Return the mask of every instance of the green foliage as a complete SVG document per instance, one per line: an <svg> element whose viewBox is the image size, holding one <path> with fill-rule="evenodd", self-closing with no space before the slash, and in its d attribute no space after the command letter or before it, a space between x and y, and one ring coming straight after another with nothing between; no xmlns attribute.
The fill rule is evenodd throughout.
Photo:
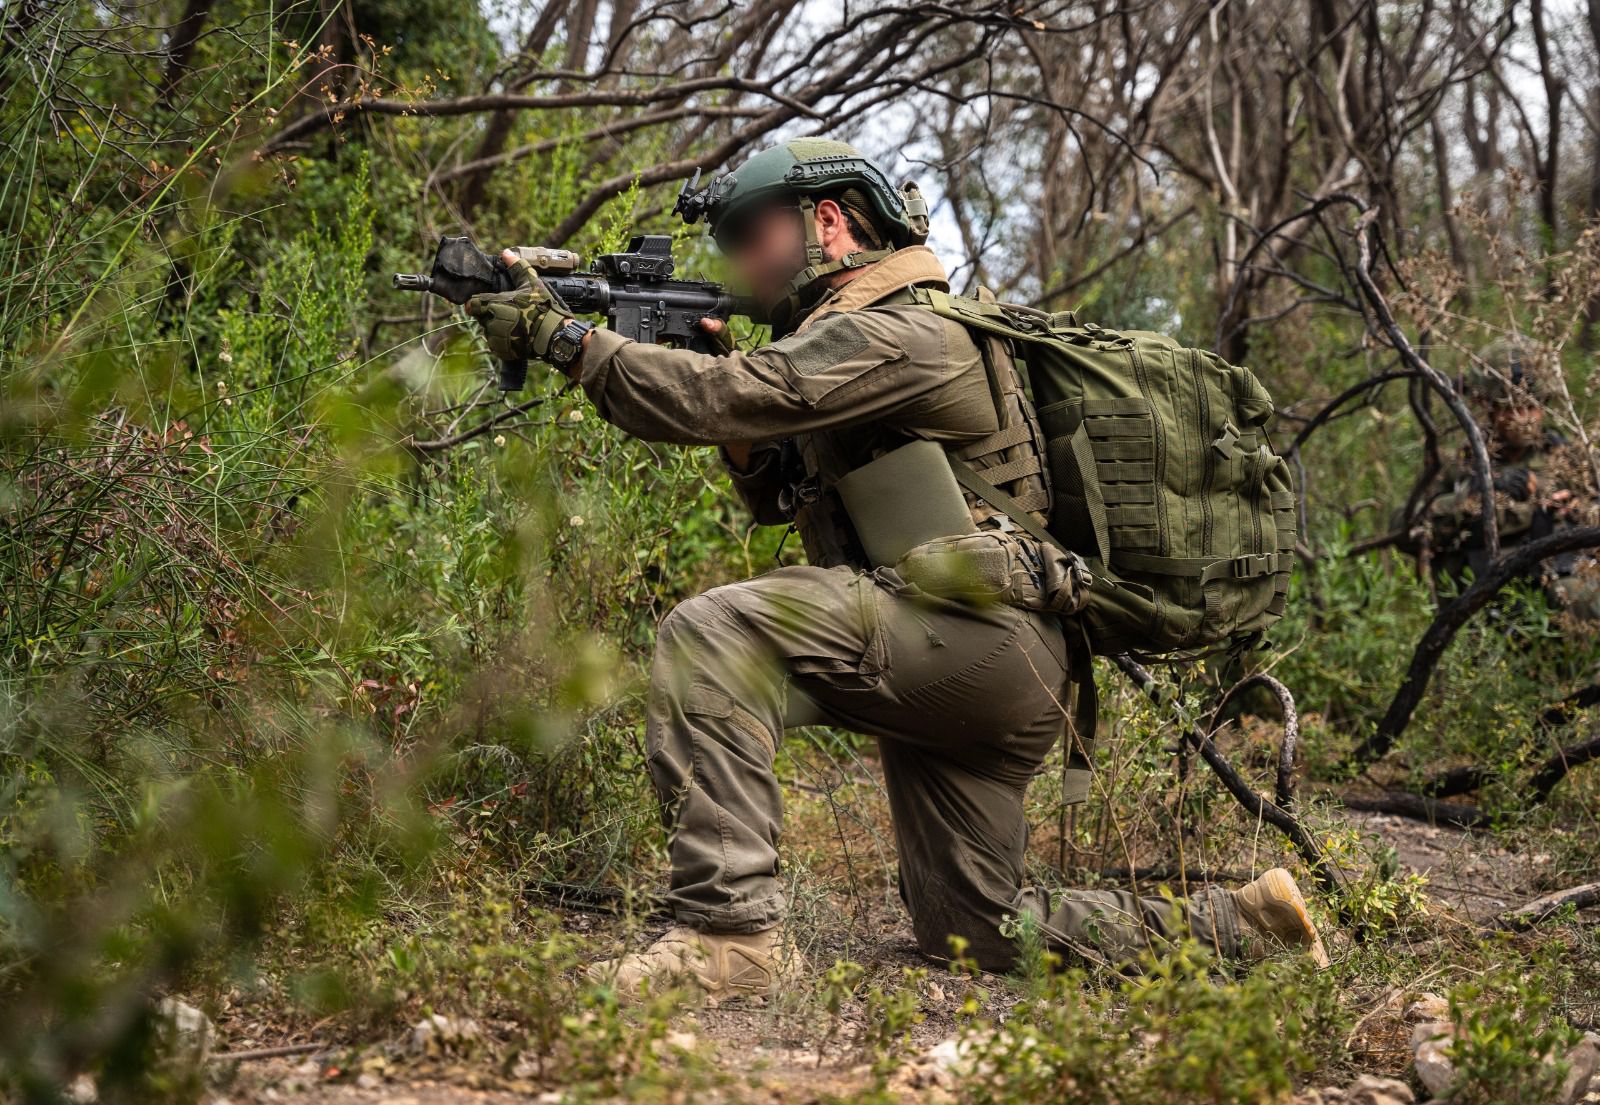
<svg viewBox="0 0 1600 1105"><path fill-rule="evenodd" d="M1426 876L1401 870L1395 849L1346 826L1341 830L1327 833L1321 841L1325 854L1340 870L1352 873L1344 882L1337 901L1341 919L1353 928L1372 933L1409 930L1429 915Z"/></svg>
<svg viewBox="0 0 1600 1105"><path fill-rule="evenodd" d="M246 167L207 184L193 164L229 161L249 150L201 144L187 163L172 163L173 129L133 130L81 161L57 151L47 91L5 99L0 118L24 168L0 186L0 494L1 648L0 957L0 1088L47 1096L81 1071L98 1076L104 1098L187 1094L157 1061L152 996L282 973L285 1004L350 1024L400 1024L422 1004L459 1010L463 998L501 1009L526 1027L528 1054L607 1093L628 1092L685 1061L662 1044L667 1015L624 1012L564 980L579 953L545 922L463 912L452 874L463 867L520 871L535 889L547 879L639 881L659 865L661 840L628 689L649 625L704 580L768 555L776 536L754 539L697 453L627 443L549 385L549 415L516 435L480 438L442 458L416 454L407 441L442 424L426 412L470 396L490 366L459 336L430 353L409 337L387 349L376 328L387 274L426 237L409 206L417 181L360 145L274 172ZM210 117L208 101L190 105L202 131L236 124L294 75L306 55L258 23L202 39L197 65L222 64L261 95ZM401 82L444 81L434 66L485 63L490 46L481 17L457 14L469 34L427 38L439 13L369 11L407 40L387 61ZM111 52L88 51L71 77L126 105L133 102ZM571 207L588 164L575 148L543 194L549 222ZM629 192L596 223L596 240L618 241L641 198ZM139 158L147 203L122 199L121 155ZM324 940L322 955L273 938L298 926ZM506 236L536 241L538 228L505 219Z"/></svg>
<svg viewBox="0 0 1600 1105"><path fill-rule="evenodd" d="M1335 982L1300 961L1273 961L1236 980L1217 977L1213 960L1194 943L1181 943L1141 961L1141 974L1101 983L1079 968L1051 974L1046 985L1024 998L998 1023L976 1018L963 1031L963 1057L972 1075L961 1083L960 1099L983 1105L1042 1100L1116 1101L1125 1105L1176 1101L1213 1102L1274 1102L1286 1100L1299 1080L1329 1059L1342 1023Z"/></svg>
<svg viewBox="0 0 1600 1105"><path fill-rule="evenodd" d="M888 1103L899 1100L890 1087L891 1078L900 1067L909 1048L914 1028L925 1020L922 992L929 978L925 968L902 968L890 986L877 978L867 984L868 972L860 963L838 959L820 978L815 997L829 1019L818 1054L825 1054L842 1028L846 1006L859 1011L863 1027L856 1043L869 1062L873 1082L857 1100ZM835 1100L830 1094L824 1100Z"/></svg>
<svg viewBox="0 0 1600 1105"><path fill-rule="evenodd" d="M910 1041L911 1030L923 1020L919 991L927 976L925 968L903 968L899 985L888 989L876 983L863 995L868 1029L867 1042L874 1056L874 1068L881 1077L893 1070L901 1053Z"/></svg>
<svg viewBox="0 0 1600 1105"><path fill-rule="evenodd" d="M1425 705L1402 737L1396 759L1413 767L1417 783L1440 769L1440 753L1482 766L1502 784L1487 791L1491 811L1510 814L1525 807L1525 798L1512 787L1546 751L1536 732L1538 715L1555 697L1552 687L1581 686L1600 658L1593 636L1561 633L1540 590L1514 584L1495 605L1459 632L1434 676ZM1274 672L1293 687L1308 730L1303 745L1313 772L1327 772L1343 759L1358 737L1375 725L1404 676L1414 645L1434 618L1434 600L1409 563L1347 554L1350 532L1344 528L1330 539L1315 572L1297 571L1289 612L1272 636L1285 653Z"/></svg>
<svg viewBox="0 0 1600 1105"><path fill-rule="evenodd" d="M1568 1070L1564 1056L1580 1035L1571 1025L1550 1015L1554 1001L1552 985L1564 971L1561 967L1529 970L1522 964L1492 968L1453 987L1448 996L1449 1017L1455 1032L1447 1050L1458 1076L1450 1091L1451 1100L1468 1105L1483 1105L1510 1100L1554 1100Z"/></svg>

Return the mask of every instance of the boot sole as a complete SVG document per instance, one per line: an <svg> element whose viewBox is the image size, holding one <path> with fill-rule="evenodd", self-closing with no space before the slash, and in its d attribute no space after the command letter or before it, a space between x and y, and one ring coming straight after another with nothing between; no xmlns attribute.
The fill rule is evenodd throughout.
<svg viewBox="0 0 1600 1105"><path fill-rule="evenodd" d="M1299 929L1299 938L1291 944L1305 949L1319 968L1326 968L1330 962L1319 934L1309 914L1308 906L1293 877L1280 867L1267 872L1262 878L1265 894L1261 912L1263 921L1276 921L1285 916L1284 906L1292 913L1293 919L1289 925L1271 924L1269 931L1286 945L1292 942L1282 934L1286 926Z"/></svg>

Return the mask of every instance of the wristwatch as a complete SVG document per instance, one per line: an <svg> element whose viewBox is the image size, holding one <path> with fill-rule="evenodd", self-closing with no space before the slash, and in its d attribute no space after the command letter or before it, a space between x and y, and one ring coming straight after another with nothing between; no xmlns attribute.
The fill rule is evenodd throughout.
<svg viewBox="0 0 1600 1105"><path fill-rule="evenodd" d="M592 323L569 317L550 339L550 344L545 359L555 367L564 371L570 368L581 356L584 337L595 328Z"/></svg>

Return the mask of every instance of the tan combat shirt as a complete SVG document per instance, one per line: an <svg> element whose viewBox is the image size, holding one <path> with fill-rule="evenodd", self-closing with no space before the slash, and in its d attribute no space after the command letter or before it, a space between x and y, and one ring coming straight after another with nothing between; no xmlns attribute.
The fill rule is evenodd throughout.
<svg viewBox="0 0 1600 1105"><path fill-rule="evenodd" d="M849 471L917 437L956 446L984 439L1000 426L981 353L966 328L909 302L908 289L916 285L948 290L948 275L929 248L916 246L899 250L828 294L802 321L795 333L752 352L717 356L635 342L603 329L592 333L579 366L578 381L606 420L641 439L682 444L754 443L747 469L731 466L734 484L762 524L781 524L791 519L778 500L799 473L780 471L781 439L792 438L817 496L798 504L793 519L812 564L867 566L832 484ZM974 502L976 517L994 513Z"/></svg>

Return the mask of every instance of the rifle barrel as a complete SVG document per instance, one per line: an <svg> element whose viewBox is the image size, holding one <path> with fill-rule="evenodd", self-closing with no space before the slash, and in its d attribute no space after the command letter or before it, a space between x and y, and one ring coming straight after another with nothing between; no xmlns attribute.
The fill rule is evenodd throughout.
<svg viewBox="0 0 1600 1105"><path fill-rule="evenodd" d="M619 306L653 306L672 311L700 311L706 315L725 317L736 312L739 305L735 298L716 286L680 281L616 285L602 277L587 277L541 273L541 280L575 312L604 314Z"/></svg>

